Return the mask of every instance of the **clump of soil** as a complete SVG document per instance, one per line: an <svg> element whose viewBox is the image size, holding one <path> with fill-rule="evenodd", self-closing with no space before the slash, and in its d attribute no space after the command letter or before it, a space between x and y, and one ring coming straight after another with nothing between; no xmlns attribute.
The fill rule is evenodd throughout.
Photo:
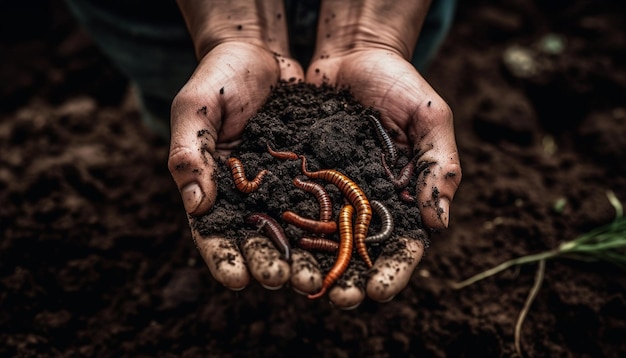
<svg viewBox="0 0 626 358"><path fill-rule="evenodd" d="M193 243L180 196L167 168L168 145L155 139L141 123L136 107L120 102L128 83L77 27L61 0L39 0L23 5L17 1L0 13L0 54L0 94L0 356L19 357L66 356L223 356L280 357L296 352L313 357L411 357L514 356L513 335L516 320L532 285L537 266L531 265L509 270L459 291L450 289L446 281L458 281L515 257L547 250L614 219L615 211L604 194L609 190L626 203L626 68L623 17L625 1L459 1L455 21L443 47L425 77L451 105L464 179L452 203L449 230L431 234L431 245L405 289L386 305L367 300L351 312L333 309L326 299L311 300L286 288L272 292L255 283L236 293L215 282ZM548 261L544 281L522 328L522 350L531 357L626 357L626 275L612 265L564 260ZM513 76L503 64L503 57L513 45L532 49L549 33L558 33L567 39L562 53L543 56L551 63L538 81ZM310 170L336 164L319 162L323 155L311 154ZM243 158L249 177L264 164ZM317 96L297 98L290 97L295 109ZM287 138L276 139L277 149L286 149ZM292 205L311 200L305 192ZM275 172L276 179L296 174ZM381 150L375 139L369 147ZM566 200L560 211L553 207Z"/></svg>
<svg viewBox="0 0 626 358"><path fill-rule="evenodd" d="M369 116L376 115L371 109L365 108L352 97L347 90L340 90L327 86L318 87L300 82L299 84L282 84L276 87L262 109L251 118L244 131L242 145L231 154L242 161L247 177L251 180L261 169L269 170L258 190L248 194L243 193L235 188L230 169L223 162L219 164L216 176L218 187L217 201L210 213L195 220L193 227L204 235L220 234L238 241L255 227L245 223L245 216L255 212L265 213L281 223L281 214L289 209L304 217L317 219L319 208L318 200L312 195L294 186L291 180L298 176L308 180L301 172L301 160L281 160L269 155L267 145L278 151L290 151L306 157L308 171L335 169L346 175L362 189L368 199L381 202L392 211L395 229L391 238L382 243L368 245L370 257L375 259L383 248L390 252L399 248L398 237L406 237L427 241L427 235L422 228L419 209L416 203L408 203L399 199L398 192L383 169L381 154L388 154L375 125ZM345 198L335 185L317 180L324 185L332 200L334 219L345 202ZM293 246L297 246L298 239L308 234L295 226L282 223L286 233ZM332 253L316 253L323 268L330 268L336 255ZM406 153L402 153L394 165L387 163L395 174L410 160ZM370 236L381 230L381 218L375 213L370 228ZM414 195L415 176L408 187ZM352 266L362 259L354 253ZM339 241L337 233L326 237ZM359 270L365 270L365 265L358 265Z"/></svg>

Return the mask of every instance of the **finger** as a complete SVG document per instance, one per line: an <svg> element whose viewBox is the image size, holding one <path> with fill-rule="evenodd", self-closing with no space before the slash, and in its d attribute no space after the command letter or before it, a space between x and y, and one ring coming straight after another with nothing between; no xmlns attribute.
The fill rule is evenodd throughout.
<svg viewBox="0 0 626 358"><path fill-rule="evenodd" d="M313 294L319 291L322 287L323 277L317 261L310 252L295 248L292 252L291 277L290 283L294 291L304 295Z"/></svg>
<svg viewBox="0 0 626 358"><path fill-rule="evenodd" d="M394 298L399 292L405 288L409 281L415 268L422 258L424 250L424 246L422 241L418 239L401 238L400 241L404 246L401 250L397 250L392 253L383 253L376 261L372 269L372 273L366 287L367 295L373 300L379 302L387 302Z"/></svg>
<svg viewBox="0 0 626 358"><path fill-rule="evenodd" d="M169 163L169 169L182 195L186 211L192 215L203 215L215 202L215 184L212 178L215 164L213 156L218 149L222 155L227 155L240 138L248 119L255 113L265 100L271 89L270 85L276 82L280 74L278 67L272 61L272 54L247 44L217 46L203 59L190 79L177 95L172 103L171 120L171 141ZM241 52L250 56L237 56ZM256 60L253 66L251 56Z"/></svg>
<svg viewBox="0 0 626 358"><path fill-rule="evenodd" d="M279 251L274 247L269 238L263 237L257 234L254 234L247 237L243 242L241 246L244 257L247 261L249 270L252 276L263 286L268 289L275 290L280 288L290 279L290 267L288 263L282 259Z"/></svg>
<svg viewBox="0 0 626 358"><path fill-rule="evenodd" d="M301 81L304 77L303 70L300 64L290 56L288 34L287 23L285 14L284 3L281 1L267 4L263 3L258 3L263 5L260 9L263 13L263 18L268 19L265 28L268 47L274 54L276 60L280 68L280 79L289 82Z"/></svg>
<svg viewBox="0 0 626 358"><path fill-rule="evenodd" d="M177 95L172 104L171 121L172 132L168 166L173 178L177 185L182 197L184 206L188 214L195 216L205 214L215 201L216 193L216 185L213 179L213 173L215 169L215 160L211 154L215 153L219 127L221 126L221 109L218 89L214 90L210 97L206 92L200 92L193 85L193 78ZM199 92L206 95L200 97Z"/></svg>
<svg viewBox="0 0 626 358"><path fill-rule="evenodd" d="M340 284L336 284L328 291L328 296L332 304L339 309L348 310L357 308L365 298L365 291L356 284L360 279L358 270L348 270L344 274L345 281Z"/></svg>
<svg viewBox="0 0 626 358"><path fill-rule="evenodd" d="M225 238L215 236L207 237L203 237L193 229L191 234L202 257L209 269L213 277L224 286L232 290L240 290L247 286L250 280L245 261L239 250L234 242Z"/></svg>
<svg viewBox="0 0 626 358"><path fill-rule="evenodd" d="M177 141L172 141L168 162L168 166L173 178L179 189L185 209L188 214L196 216L206 213L216 200L216 185L213 174L216 166L215 161L211 154L215 151L215 137L209 132L197 125L196 130L192 129L184 133L177 133Z"/></svg>
<svg viewBox="0 0 626 358"><path fill-rule="evenodd" d="M419 171L416 189L417 200L421 213L423 224L427 227L434 229L442 229L447 227L449 222L450 204L461 180L462 175L453 126L452 113L449 107L441 98L430 100L421 105L410 129L410 137L414 145L415 152L419 154L417 167Z"/></svg>
<svg viewBox="0 0 626 358"><path fill-rule="evenodd" d="M279 53L275 53L275 59L279 65L280 71L280 80L288 82L293 83L304 80L304 75L302 67L295 59L286 56Z"/></svg>

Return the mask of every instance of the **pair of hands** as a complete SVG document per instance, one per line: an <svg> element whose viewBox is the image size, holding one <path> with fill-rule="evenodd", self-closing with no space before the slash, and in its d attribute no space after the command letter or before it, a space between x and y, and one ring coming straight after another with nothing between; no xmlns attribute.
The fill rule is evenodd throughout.
<svg viewBox="0 0 626 358"><path fill-rule="evenodd" d="M408 60L427 9L418 4L407 7L397 5L380 9L376 1L323 1L320 13L320 22L314 60L305 73L298 62L289 57L284 11L281 1L257 4L244 1L233 1L210 5L180 0L179 4L188 26L200 60L197 69L173 101L171 116L171 140L169 167L179 189L190 220L209 211L216 200L216 185L213 174L217 160L225 160L241 140L241 135L248 119L260 108L278 81L305 81L317 85L324 83L339 86L349 86L353 95L364 105L373 107L381 113L381 121L387 129L399 134L395 139L398 146L411 149L419 155L418 162L432 163L428 171L419 172L417 194L423 222L429 229L447 228L450 203L461 179L461 173L453 129L452 114L448 106L420 75ZM267 288L276 289L289 282L293 289L302 293L315 293L320 289L323 276L318 266L310 265L310 253L295 249L291 264L281 260L267 237L259 235L247 238L239 249L233 241L218 236L203 237L192 227L192 235L201 254L215 279L232 290L242 289L249 283L251 275ZM390 300L405 287L423 254L423 248L419 240L401 239L406 243L404 252L377 258L365 292L353 284L357 277L349 278L347 287L332 287L328 296L335 306L342 308L356 307L367 296L381 302ZM375 21L380 17L385 18L393 14L404 22L385 27Z"/></svg>

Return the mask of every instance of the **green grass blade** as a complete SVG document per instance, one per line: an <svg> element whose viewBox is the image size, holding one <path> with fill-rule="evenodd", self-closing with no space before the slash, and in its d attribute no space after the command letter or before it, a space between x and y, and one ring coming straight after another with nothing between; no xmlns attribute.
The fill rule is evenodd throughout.
<svg viewBox="0 0 626 358"><path fill-rule="evenodd" d="M451 283L452 289L460 289L470 285L476 282L494 275L511 267L528 263L535 262L548 259L555 256L560 252L553 250L536 254L529 255L509 260L504 262L499 265L485 271L481 273L475 275L463 281L459 282L455 282Z"/></svg>
<svg viewBox="0 0 626 358"><path fill-rule="evenodd" d="M535 277L534 283L532 287L526 300L522 310L521 310L516 323L514 333L514 342L515 348L519 357L523 357L522 353L521 344L521 333L522 325L529 311L531 306L535 299L539 291L544 278L545 270L545 259L541 259L543 260L539 260L539 265Z"/></svg>

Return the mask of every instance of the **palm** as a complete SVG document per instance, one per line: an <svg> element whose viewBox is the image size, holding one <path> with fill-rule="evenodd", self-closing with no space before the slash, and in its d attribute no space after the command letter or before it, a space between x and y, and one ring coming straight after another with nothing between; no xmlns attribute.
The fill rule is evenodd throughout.
<svg viewBox="0 0 626 358"><path fill-rule="evenodd" d="M396 134L393 138L399 146L407 147L420 155L418 161L431 164L430 171L420 173L420 181L426 184L420 190L418 202L422 210L422 218L426 226L433 228L445 227L448 223L448 207L461 178L460 166L455 142L451 111L448 106L408 61L393 52L383 49L358 50L345 54L314 61L307 72L307 81L318 84L325 82L341 87L348 87L358 101L379 111L383 125L390 131Z"/></svg>
<svg viewBox="0 0 626 358"><path fill-rule="evenodd" d="M179 142L178 137L197 134L189 131L190 126L196 127L198 131L208 131L213 138L217 151L231 148L239 139L247 121L260 107L269 94L272 85L276 84L281 77L281 68L273 53L253 45L237 43L220 45L214 49L201 61L193 75L174 101L172 109L172 142L175 146ZM185 139L182 143L189 144Z"/></svg>

